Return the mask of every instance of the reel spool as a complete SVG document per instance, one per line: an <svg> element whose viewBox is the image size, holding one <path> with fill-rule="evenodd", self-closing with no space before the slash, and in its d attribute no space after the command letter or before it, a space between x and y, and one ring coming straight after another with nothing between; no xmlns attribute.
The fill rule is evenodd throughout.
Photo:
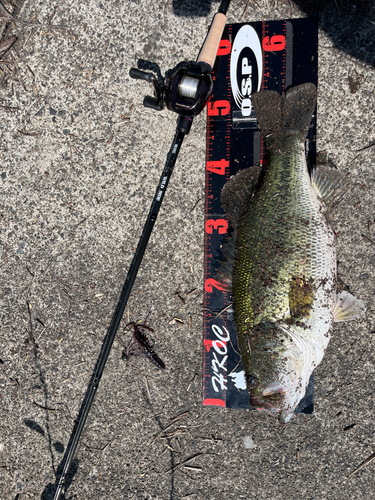
<svg viewBox="0 0 375 500"><path fill-rule="evenodd" d="M202 111L212 91L213 85L212 77L210 73L211 69L206 63L186 63L170 76L165 78L161 86L155 75L150 72L145 72L136 68L132 68L129 73L130 77L137 79L141 79L153 84L154 90L154 97L146 96L143 103L145 107L160 111L166 106L169 110L185 116L196 116Z"/></svg>

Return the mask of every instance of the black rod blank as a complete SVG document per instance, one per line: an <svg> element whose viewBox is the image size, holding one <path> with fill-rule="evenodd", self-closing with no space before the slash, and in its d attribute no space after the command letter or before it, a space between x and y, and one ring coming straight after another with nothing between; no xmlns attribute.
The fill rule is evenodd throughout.
<svg viewBox="0 0 375 500"><path fill-rule="evenodd" d="M70 467L86 422L89 412L97 390L113 343L142 260L171 176L184 138L189 133L192 123L192 119L186 116L178 115L176 132L158 186L141 236L118 302L102 346L98 360L79 413L68 445L63 468L53 500L59 500L69 472ZM130 77L152 81L151 75L132 68ZM218 12L225 15L229 7L230 0L222 0ZM220 39L222 34L217 33Z"/></svg>
<svg viewBox="0 0 375 500"><path fill-rule="evenodd" d="M82 433L104 369L124 311L140 266L153 228L180 150L184 137L189 133L192 123L192 119L179 115L177 122L177 129L167 159L164 169L162 174L141 236L131 264L118 302L106 335L104 339L101 351L96 365L96 369L87 390L70 444L69 449L61 476L55 493L54 500L59 500L80 438Z"/></svg>

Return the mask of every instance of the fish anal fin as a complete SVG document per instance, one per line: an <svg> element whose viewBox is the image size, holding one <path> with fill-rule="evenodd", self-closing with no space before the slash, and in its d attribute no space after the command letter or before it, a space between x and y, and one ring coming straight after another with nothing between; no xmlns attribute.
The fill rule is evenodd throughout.
<svg viewBox="0 0 375 500"><path fill-rule="evenodd" d="M342 173L333 168L323 166L319 166L312 171L311 180L313 186L317 192L318 196L324 203L328 210L333 210L344 199L349 189L348 177Z"/></svg>
<svg viewBox="0 0 375 500"><path fill-rule="evenodd" d="M364 303L362 300L356 298L347 291L342 291L336 295L336 302L333 308L332 313L334 321L335 322L349 321L358 318L364 314L366 310Z"/></svg>
<svg viewBox="0 0 375 500"><path fill-rule="evenodd" d="M281 424L285 424L289 422L294 414L294 409L283 409L279 414L279 421Z"/></svg>
<svg viewBox="0 0 375 500"><path fill-rule="evenodd" d="M221 202L224 210L233 225L236 226L237 222L239 218L244 200L254 191L258 181L261 170L261 166L254 166L242 170L226 182L221 192Z"/></svg>

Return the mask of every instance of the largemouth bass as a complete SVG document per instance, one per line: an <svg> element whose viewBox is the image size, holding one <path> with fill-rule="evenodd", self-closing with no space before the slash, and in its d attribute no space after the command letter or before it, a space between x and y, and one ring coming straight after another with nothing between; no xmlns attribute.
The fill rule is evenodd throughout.
<svg viewBox="0 0 375 500"><path fill-rule="evenodd" d="M330 329L333 322L350 320L360 316L365 310L363 302L346 292L336 293L336 262L335 235L327 220L326 212L340 202L345 192L343 177L333 168L317 168L310 177L305 159L305 139L316 104L316 87L309 83L291 89L284 95L271 91L262 91L251 96L253 104L266 147L267 168L260 186L254 192L254 169L245 169L228 181L222 192L222 204L234 228L234 261L231 288L234 305L234 313L241 355L252 406L280 412L280 422L288 422L305 393L311 373L321 361L330 339ZM224 281L228 274L232 252L229 244L226 255L228 259L219 273Z"/></svg>

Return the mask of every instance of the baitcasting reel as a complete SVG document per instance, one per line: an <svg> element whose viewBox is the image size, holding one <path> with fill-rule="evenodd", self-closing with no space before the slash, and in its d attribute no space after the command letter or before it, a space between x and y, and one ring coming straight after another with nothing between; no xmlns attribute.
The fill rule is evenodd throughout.
<svg viewBox="0 0 375 500"><path fill-rule="evenodd" d="M210 66L203 62L191 63L185 63L175 72L171 75L165 77L161 86L153 73L140 70L136 68L131 68L129 74L131 78L137 79L141 79L153 84L155 97L146 96L143 103L145 107L160 111L166 106L170 110L185 116L196 116L203 110L212 91L213 85Z"/></svg>

